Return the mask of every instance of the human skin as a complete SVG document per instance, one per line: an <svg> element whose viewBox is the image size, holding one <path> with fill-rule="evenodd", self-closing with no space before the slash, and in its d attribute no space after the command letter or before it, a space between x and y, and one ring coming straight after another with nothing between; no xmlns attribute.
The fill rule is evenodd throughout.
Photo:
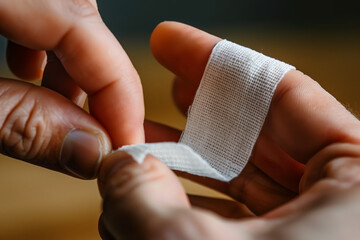
<svg viewBox="0 0 360 240"><path fill-rule="evenodd" d="M240 176L228 183L186 175L192 179L222 192L245 204L258 216L239 221L229 221L210 212L190 207L189 200L174 174L155 158L149 156L141 166L135 163L127 156L117 152L106 159L101 166L99 184L104 200L104 212L100 221L100 229L104 238L149 239L299 239L350 239L360 234L356 224L360 217L358 204L359 196L359 122L334 99L309 78L296 71L288 73L279 85L262 133L255 147L253 158ZM96 9L96 2L84 0L39 0L35 1L23 0L16 1L0 0L0 33L10 40L7 53L9 66L17 76L29 80L43 76L43 87L37 87L27 83L0 78L0 129L1 153L35 164L82 178L92 178L96 176L99 158L120 145L139 143L144 141L142 93L138 75L122 48L103 23ZM155 30L151 43L154 54L159 61L178 76L174 89L174 95L180 108L185 110L191 102L212 48L220 39L179 23L164 23ZM224 216L240 217L246 214L236 204L213 199L191 198L191 202L198 207L205 207ZM179 135L178 131L146 121L147 141L175 141ZM90 115L78 107L84 103L85 93L89 96ZM47 50L48 62L43 74L41 70L45 55ZM70 153L70 159L62 159ZM69 165L70 160L76 162Z"/></svg>
<svg viewBox="0 0 360 240"><path fill-rule="evenodd" d="M99 176L99 188L103 198L103 213L99 221L99 229L103 239L274 239L356 239L360 232L357 225L360 219L360 207L358 203L360 199L360 122L317 83L309 77L298 71L293 70L286 74L277 88L265 123L248 164L240 175L228 183L181 173L179 174L224 193L233 198L236 202L187 196L184 190L173 172L157 159L149 155L142 164L135 163L131 157L122 151L114 153L104 160L101 166ZM194 96L212 49L220 39L207 33L186 25L174 22L160 23L151 36L151 48L156 59L176 75L174 86L174 97L180 109L185 113ZM146 136L147 141L176 140L176 130L159 126ZM245 204L253 214L246 211L239 203Z"/></svg>
<svg viewBox="0 0 360 240"><path fill-rule="evenodd" d="M144 131L143 127L144 115L143 96L139 76L120 44L104 24L99 14L95 0L22 0L16 1L0 0L0 34L8 39L7 57L8 65L15 75L26 80L34 80L42 77L42 87L9 79L0 78L0 129L1 153L35 164L82 178L94 178L101 158L116 148L126 144L135 144L144 142ZM89 103L90 115L81 109L87 96ZM47 57L46 68L42 68Z"/></svg>

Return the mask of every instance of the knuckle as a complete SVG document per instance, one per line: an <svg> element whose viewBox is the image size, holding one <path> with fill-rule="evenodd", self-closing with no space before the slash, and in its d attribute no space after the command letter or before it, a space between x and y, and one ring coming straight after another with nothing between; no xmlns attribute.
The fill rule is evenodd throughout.
<svg viewBox="0 0 360 240"><path fill-rule="evenodd" d="M0 132L0 136L1 146L0 145L1 152L9 156L28 161L35 161L37 158L40 152L47 148L46 138L42 137L49 132L47 132L47 125L45 120L45 116L41 113L38 102L34 99L29 101L26 93L19 102L10 109L2 125Z"/></svg>
<svg viewBox="0 0 360 240"><path fill-rule="evenodd" d="M307 164L300 186L301 191L304 191L319 181L327 180L331 180L330 183L334 182L341 186L351 186L359 182L360 182L360 153L358 144L347 143L339 142L335 142L330 144L326 146L312 157Z"/></svg>
<svg viewBox="0 0 360 240"><path fill-rule="evenodd" d="M336 179L342 182L352 183L357 184L355 183L360 183L360 160L359 158L347 157L342 157L333 160L325 164L324 168L323 169L323 174L328 177Z"/></svg>

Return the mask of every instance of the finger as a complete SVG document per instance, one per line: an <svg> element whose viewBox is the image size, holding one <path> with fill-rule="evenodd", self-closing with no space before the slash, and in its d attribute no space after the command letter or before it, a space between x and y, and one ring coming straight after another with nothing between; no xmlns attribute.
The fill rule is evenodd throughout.
<svg viewBox="0 0 360 240"><path fill-rule="evenodd" d="M9 39L29 48L38 49L53 50L68 73L77 85L89 95L89 106L91 114L104 126L111 135L114 147L118 147L124 144L133 144L143 142L144 136L142 127L144 115L142 92L139 77L128 57L116 39L106 27L93 4L88 1L66 1L58 0L52 1L40 0L35 2L23 1L0 1L0 32Z"/></svg>
<svg viewBox="0 0 360 240"><path fill-rule="evenodd" d="M42 81L41 85L59 93L81 107L83 107L87 96L85 92L74 82L64 68L59 60L53 52L49 51L47 54L47 62Z"/></svg>
<svg viewBox="0 0 360 240"><path fill-rule="evenodd" d="M147 196L147 199L140 199L140 201L144 201L144 206L148 206L153 201L158 201L170 206L177 206L189 207L189 203L185 193L180 183L172 171L165 166L161 161L150 155L147 156L142 164L138 164L131 156L126 153L121 151L116 151L105 159L100 167L99 177L98 180L100 192L104 199L112 197L123 198L123 201L127 201L136 196L148 194L151 189L154 189L152 196ZM162 197L156 194L163 189L169 189L166 194L159 194L164 196ZM118 195L113 196L114 192ZM157 188L161 186L163 188Z"/></svg>
<svg viewBox="0 0 360 240"><path fill-rule="evenodd" d="M106 227L116 239L142 239L146 236L153 235L152 231L159 230L158 224L160 223L177 209L189 208L189 203L185 193L180 183L172 172L161 162L152 156L148 156L142 164L136 163L130 156L123 152L115 152L104 160L100 169L99 180L99 188L104 198L103 207L103 221Z"/></svg>
<svg viewBox="0 0 360 240"><path fill-rule="evenodd" d="M41 166L86 179L95 178L99 162L103 156L110 152L111 148L110 141L105 130L95 119L62 96L50 90L14 80L0 79L0 104L2 108L0 118L0 139L1 143L0 153Z"/></svg>
<svg viewBox="0 0 360 240"><path fill-rule="evenodd" d="M86 99L86 95L71 79L54 53L48 52L46 56L44 51L33 50L19 45L8 40L7 51L7 60L10 70L18 77L25 80L39 80L42 76L42 86L46 87L55 91L66 97L82 108Z"/></svg>
<svg viewBox="0 0 360 240"><path fill-rule="evenodd" d="M192 195L188 195L191 205L197 207L204 209L209 210L223 217L232 219L247 218L255 216L245 205L237 202L223 199L219 199L201 196Z"/></svg>
<svg viewBox="0 0 360 240"><path fill-rule="evenodd" d="M192 84L198 87L208 60L213 48L221 39L195 28L184 24L173 22L163 22L156 27L152 34L150 42L151 49L155 57L160 63L173 72L182 79L187 81ZM167 51L163 46L166 46Z"/></svg>
<svg viewBox="0 0 360 240"><path fill-rule="evenodd" d="M174 88L174 97L179 108L185 113L192 102L195 92L205 68L207 61L214 46L220 39L216 37L192 27L180 23L170 22L166 22L159 25L154 31L151 40L151 46L154 56L166 67L172 71L178 76L175 81ZM272 136L272 133L263 131L260 136L256 144L250 161L255 164L260 170L282 186L293 192L297 192L303 171L303 166L299 164L274 142L270 137L264 135ZM191 176L192 180L199 182L208 186L214 187L219 190L226 193L226 188L221 190L224 186L215 182L202 178ZM167 45L166 49L162 47Z"/></svg>
<svg viewBox="0 0 360 240"><path fill-rule="evenodd" d="M229 183L228 195L239 201L243 203L253 212L257 215L261 215L285 203L294 198L297 194L283 187L264 174L251 163L248 163L240 175Z"/></svg>
<svg viewBox="0 0 360 240"><path fill-rule="evenodd" d="M27 48L17 44L11 41L8 41L6 53L6 57L9 68L15 76L24 80L38 80L42 78L44 67L44 63L46 60L46 56L44 51L40 51Z"/></svg>
<svg viewBox="0 0 360 240"><path fill-rule="evenodd" d="M276 182L256 167L250 162L249 162L238 177L227 183L216 180L197 176L181 172L177 172L177 175L194 181L221 192L229 196L246 205L251 211L257 215L261 215L272 210L281 205L289 201L295 197L298 193L287 189Z"/></svg>
<svg viewBox="0 0 360 240"><path fill-rule="evenodd" d="M287 154L262 131L260 134L251 156L250 161L265 174L284 187L294 192L298 192L299 188L299 183L304 171L304 165L296 161ZM174 82L174 95L175 101L180 110L185 114L192 102L196 92L196 87L192 84L177 77ZM200 177L197 181L204 182Z"/></svg>
<svg viewBox="0 0 360 240"><path fill-rule="evenodd" d="M360 142L360 125L356 118L351 114L339 103L316 83L311 79L298 71L292 70L282 79L277 88L263 129L272 140L285 152L297 161L305 163L317 152L329 144L336 142ZM213 47L219 40L219 38L184 24L172 22L166 22L159 25L154 31L151 38L151 48L154 55L158 60L162 64L184 80L191 82L198 85Z"/></svg>
<svg viewBox="0 0 360 240"><path fill-rule="evenodd" d="M248 160L274 181L289 190L295 193L299 192L299 184L304 172L304 165L296 161L287 154L262 131L255 145L251 158ZM145 122L146 142L161 142L172 141L177 142L181 135L181 131L157 123L149 122ZM226 186L218 181L206 178L179 172L177 172L178 175L197 182L225 193Z"/></svg>
<svg viewBox="0 0 360 240"><path fill-rule="evenodd" d="M323 150L318 153L311 159L306 167L304 175L301 181L300 188L301 192L303 192L311 187L318 182L322 180L331 180L336 182L339 184L343 184L347 186L352 186L357 184L360 180L360 150L358 144L338 143L327 147Z"/></svg>
<svg viewBox="0 0 360 240"><path fill-rule="evenodd" d="M177 76L174 80L173 87L173 97L176 105L181 112L185 115L187 115L188 111L188 110L194 99L196 92L197 88L198 87L188 81L183 80L178 77Z"/></svg>
<svg viewBox="0 0 360 240"><path fill-rule="evenodd" d="M302 193L299 197L275 210L270 212L264 216L265 218L286 219L285 217L292 218L296 216L296 214L308 216L309 213L317 213L323 207L331 203L332 206L324 212L329 212L330 209L334 210L339 213L339 211L343 210L349 207L349 204L356 203L358 206L358 201L356 200L359 196L360 190L358 182L353 182L343 179L339 179L333 178L327 177L329 178L324 178L314 184L306 191ZM355 209L350 207L349 210L353 211ZM346 199L351 200L349 201L341 202ZM358 169L356 173L359 173Z"/></svg>
<svg viewBox="0 0 360 240"><path fill-rule="evenodd" d="M162 124L147 120L145 120L144 124L145 132L145 136L146 142L150 143L157 142L178 142L179 139L181 135L181 131Z"/></svg>
<svg viewBox="0 0 360 240"><path fill-rule="evenodd" d="M323 89L314 81L300 72L296 71L289 71L279 84L276 90L268 116L263 129L282 149L299 162L305 163L318 152L330 145L337 142L359 143L360 129L359 121L333 97Z"/></svg>
<svg viewBox="0 0 360 240"><path fill-rule="evenodd" d="M295 193L299 193L299 184L302 177L304 173L305 166L292 158L286 153L276 144L263 132L261 132L255 145L252 154L251 158L248 160L254 165L273 180L285 188Z"/></svg>

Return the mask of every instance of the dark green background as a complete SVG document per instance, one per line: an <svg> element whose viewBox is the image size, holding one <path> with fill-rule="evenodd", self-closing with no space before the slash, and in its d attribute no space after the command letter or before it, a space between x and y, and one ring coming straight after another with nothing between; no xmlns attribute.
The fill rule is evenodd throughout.
<svg viewBox="0 0 360 240"><path fill-rule="evenodd" d="M158 0L154 1L144 0L121 1L117 0L108 0L106 1L99 1L99 7L100 11L103 15L104 20L112 30L118 34L149 34L155 25L159 22L166 20L175 20L185 22L198 27L207 29L223 27L248 27L253 25L262 27L311 28L332 28L355 27L359 26L360 20L360 10L355 1L343 0L345 1L322 1L298 0L294 1L284 0L180 0Z"/></svg>
<svg viewBox="0 0 360 240"><path fill-rule="evenodd" d="M251 31L260 33L263 31L271 31L274 29L298 29L316 31L325 31L330 32L333 30L345 29L356 32L360 32L360 9L357 2L348 0L338 1L331 0L327 1L293 0L201 0L130 0L126 1L116 0L100 0L98 3L100 11L106 24L121 41L124 47L135 38L139 41L147 44L148 39L153 28L160 22L166 20L174 20L184 22L219 35L230 30L239 33ZM4 57L5 41L0 36L0 68L4 66Z"/></svg>

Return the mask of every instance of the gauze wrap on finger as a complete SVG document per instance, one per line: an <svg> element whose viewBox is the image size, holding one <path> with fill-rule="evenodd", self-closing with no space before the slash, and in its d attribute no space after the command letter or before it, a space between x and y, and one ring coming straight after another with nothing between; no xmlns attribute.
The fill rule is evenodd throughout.
<svg viewBox="0 0 360 240"><path fill-rule="evenodd" d="M193 103L190 109L186 126L179 143L161 143L124 146L118 150L129 152L137 162L141 163L147 154L152 154L172 169L182 171L201 176L208 177L224 181L229 181L240 174L251 156L252 151L266 118L276 86L288 71L295 68L294 67L275 59L269 57L250 49L222 39L214 48L208 62Z"/></svg>

